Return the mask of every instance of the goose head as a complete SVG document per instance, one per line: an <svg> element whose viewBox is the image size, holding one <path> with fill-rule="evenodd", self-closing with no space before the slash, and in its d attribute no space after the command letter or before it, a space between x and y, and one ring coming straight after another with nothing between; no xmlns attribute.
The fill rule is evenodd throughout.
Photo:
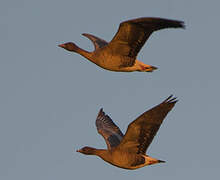
<svg viewBox="0 0 220 180"><path fill-rule="evenodd" d="M85 146L87 147L84 147L76 151L77 152L79 152L86 155L94 155L96 151L96 149L91 147Z"/></svg>
<svg viewBox="0 0 220 180"><path fill-rule="evenodd" d="M57 45L60 47L65 49L69 51L76 52L79 48L75 43L71 42L68 42L63 44Z"/></svg>

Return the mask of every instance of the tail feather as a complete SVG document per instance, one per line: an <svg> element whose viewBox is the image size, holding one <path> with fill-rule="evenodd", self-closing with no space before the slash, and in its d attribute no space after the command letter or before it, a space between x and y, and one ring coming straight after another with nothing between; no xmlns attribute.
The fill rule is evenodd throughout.
<svg viewBox="0 0 220 180"><path fill-rule="evenodd" d="M165 163L167 161L159 160L158 159L158 163Z"/></svg>
<svg viewBox="0 0 220 180"><path fill-rule="evenodd" d="M154 66L151 66L144 69L145 72L152 72L157 69L158 69L158 68Z"/></svg>

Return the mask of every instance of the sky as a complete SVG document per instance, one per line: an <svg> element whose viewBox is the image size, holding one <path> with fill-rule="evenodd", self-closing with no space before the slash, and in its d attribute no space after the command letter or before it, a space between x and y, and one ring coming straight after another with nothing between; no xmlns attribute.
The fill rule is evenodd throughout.
<svg viewBox="0 0 220 180"><path fill-rule="evenodd" d="M216 0L184 0L150 0L128 1L116 0L107 1L95 0L91 1L77 0L50 1L46 0L1 0L0 5L0 128L0 179L8 180L15 179L19 180L74 179L125 179L129 180L138 179L155 179L174 180L218 178L220 169L219 118L220 83L219 39L220 26L219 21L219 10L220 2ZM168 162L146 167L133 171L126 170L115 167L94 156L85 156L75 151L86 145L98 148L106 148L104 140L97 132L95 125L95 119L101 107L125 133L127 125L142 113L166 99L171 93L180 99L176 105L166 118L147 153L151 156ZM142 72L123 73L106 71L93 64L78 54L68 52L56 45L71 41L90 52L94 49L91 42L80 34L85 33L91 33L109 42L117 31L120 22L139 17L159 17L182 20L186 23L186 29L167 29L153 33L139 54L138 59L159 69L152 73Z"/></svg>

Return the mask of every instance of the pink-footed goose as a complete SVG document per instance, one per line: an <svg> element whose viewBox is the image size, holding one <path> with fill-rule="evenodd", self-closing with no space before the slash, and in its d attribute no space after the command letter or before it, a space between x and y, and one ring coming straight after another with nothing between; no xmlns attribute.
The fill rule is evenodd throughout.
<svg viewBox="0 0 220 180"><path fill-rule="evenodd" d="M96 125L98 133L102 135L107 145L107 149L97 149L87 146L82 148L76 151L88 155L95 155L101 157L105 161L113 165L121 168L133 170L145 166L164 162L166 161L159 160L146 155L146 151L160 127L164 119L168 113L174 106L177 100L170 95L165 101L144 113L131 123L130 123L124 136L116 124L114 123L109 116L104 113L102 109L100 111L97 117L96 121Z"/></svg>
<svg viewBox="0 0 220 180"><path fill-rule="evenodd" d="M138 71L145 72L151 72L157 68L153 66L145 64L142 62L136 59L137 56L142 47L153 32L161 29L170 28L185 28L183 21L172 20L160 18L152 18L154 17L149 18L143 17L144 18L139 18L126 21L121 23L119 27L118 31L113 38L109 43L93 35L89 34L81 34L89 38L93 43L96 49L92 52L89 52L80 48L75 44L71 42L61 44L58 46L70 51L75 52L83 56L92 62L101 67L107 70L113 71L126 72Z"/></svg>

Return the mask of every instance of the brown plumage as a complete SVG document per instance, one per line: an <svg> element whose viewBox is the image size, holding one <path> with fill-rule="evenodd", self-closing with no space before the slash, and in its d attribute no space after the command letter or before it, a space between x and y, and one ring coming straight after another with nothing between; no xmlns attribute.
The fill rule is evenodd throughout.
<svg viewBox="0 0 220 180"><path fill-rule="evenodd" d="M115 166L126 169L136 169L145 166L158 163L164 162L166 161L159 160L146 155L146 151L152 141L164 119L168 113L174 106L177 100L170 95L165 101L144 113L131 123L129 125L125 134L125 136L118 127L112 120L109 116L104 113L102 109L100 111L97 117L96 122L96 126L98 131L104 138L106 142L108 149L97 149L90 147L85 147L77 151L87 155L96 155L100 157L107 162Z"/></svg>
<svg viewBox="0 0 220 180"><path fill-rule="evenodd" d="M109 43L93 35L84 33L83 35L90 39L93 43L95 47L95 51L91 52L86 51L80 48L74 43L70 42L64 44L60 44L59 46L69 51L72 51L78 53L97 65L105 69L112 71L130 72L134 71L151 72L157 68L153 66L145 64L137 59L136 58L139 52L149 37L153 32L161 29L170 28L184 28L184 23L181 21L173 20L158 18L148 18L142 17L144 18L140 18L126 21L121 23L117 32L113 38Z"/></svg>

